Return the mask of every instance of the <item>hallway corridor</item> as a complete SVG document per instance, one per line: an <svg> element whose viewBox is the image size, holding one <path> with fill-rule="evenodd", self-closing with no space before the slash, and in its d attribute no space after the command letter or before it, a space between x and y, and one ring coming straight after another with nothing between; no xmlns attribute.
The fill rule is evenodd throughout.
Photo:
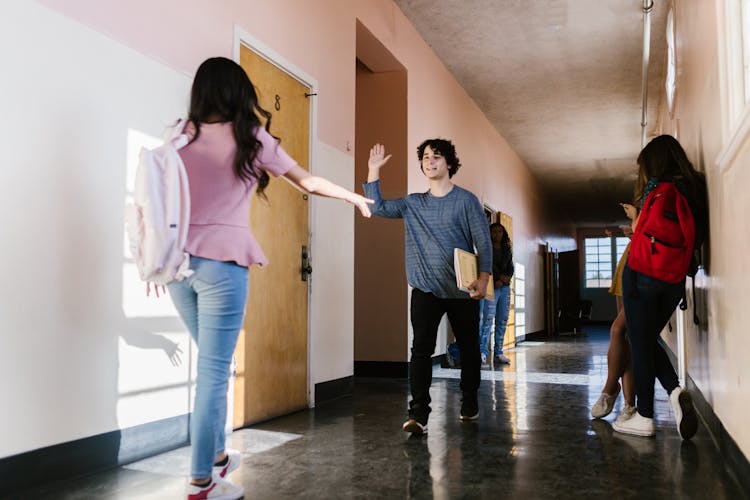
<svg viewBox="0 0 750 500"><path fill-rule="evenodd" d="M229 445L243 452L243 465L231 477L244 486L247 499L430 498L607 498L669 498L734 499L747 497L727 471L703 425L691 441L682 441L678 436L664 390L656 388L656 437L652 439L614 434L611 425L623 400L605 420L591 420L588 407L596 400L606 376L607 328L587 327L587 334L541 342L526 342L507 352L512 365L483 371L480 392L480 416L477 422L461 423L458 417L460 402L457 370L435 368L432 390L433 408L427 437L412 437L400 431L409 392L406 379L356 379L354 396L319 404L315 410L301 412L232 433ZM184 498L190 448L182 449L84 478L28 491L13 498L36 499L149 499Z"/></svg>

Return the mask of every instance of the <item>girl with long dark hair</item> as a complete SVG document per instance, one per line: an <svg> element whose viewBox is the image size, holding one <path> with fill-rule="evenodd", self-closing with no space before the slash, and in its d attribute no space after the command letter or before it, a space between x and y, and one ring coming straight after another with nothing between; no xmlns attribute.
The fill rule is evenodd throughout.
<svg viewBox="0 0 750 500"><path fill-rule="evenodd" d="M618 418L613 426L617 432L643 436L654 436L654 382L656 377L668 393L680 436L684 439L692 438L697 429L697 418L689 392L679 386L678 378L662 345L658 342L660 334L685 293L685 279L673 284L636 271L630 267L634 252L631 248L628 264L623 273L623 296L627 333L630 342L636 393L636 411L629 419ZM695 242L702 242L706 233L705 225L707 210L706 184L704 175L694 169L677 139L663 134L649 142L640 153L637 160L639 167L634 199L639 209L643 208L650 192L661 183L671 182L687 200L694 222L696 236ZM640 215L635 225L644 223Z"/></svg>
<svg viewBox="0 0 750 500"><path fill-rule="evenodd" d="M244 70L231 59L216 57L207 60L200 65L194 78L185 133L190 137L190 143L179 151L188 175L191 201L191 216L185 251L190 254L190 267L195 273L182 281L174 281L168 285L173 302L198 347L198 358L195 399L191 422L192 463L188 499L234 499L243 497L243 488L227 481L226 476L240 465L239 453L225 448L226 395L231 360L243 322L248 291L248 267L254 264L266 264L267 259L249 227L250 199L253 189L262 197L270 175L281 176L303 190L313 194L341 199L355 205L365 217L371 216L368 204L373 201L305 171L279 145L277 139L270 134L271 114L260 107L253 85ZM265 127L261 126L260 116L266 120Z"/></svg>

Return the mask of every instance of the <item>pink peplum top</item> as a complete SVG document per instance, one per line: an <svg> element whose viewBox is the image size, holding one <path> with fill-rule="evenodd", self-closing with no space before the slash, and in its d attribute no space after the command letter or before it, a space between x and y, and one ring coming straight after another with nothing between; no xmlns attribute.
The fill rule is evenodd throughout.
<svg viewBox="0 0 750 500"><path fill-rule="evenodd" d="M221 261L232 261L242 266L249 266L254 264L265 265L268 261L250 227L250 202L255 180L251 183L238 178L232 169L236 148L231 122L218 123L201 123L199 138L178 151L185 165L189 182L191 210L189 227L185 251L191 255ZM264 128L260 127L256 131L256 137L263 144L255 161L256 165L274 177L282 176L297 164L279 145L276 141ZM185 132L190 136L194 135L194 128L189 126Z"/></svg>

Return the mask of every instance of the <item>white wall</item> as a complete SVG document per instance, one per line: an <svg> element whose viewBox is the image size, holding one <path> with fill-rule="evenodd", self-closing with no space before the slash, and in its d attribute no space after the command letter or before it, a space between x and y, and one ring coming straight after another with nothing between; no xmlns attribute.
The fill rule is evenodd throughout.
<svg viewBox="0 0 750 500"><path fill-rule="evenodd" d="M310 363L312 384L338 379L353 374L354 330L354 211L343 209L341 201L316 197L312 197L313 232L311 246L314 251L311 255L313 271L311 278L311 307L310 311L311 333ZM352 157L322 142L317 142L315 173L341 185L354 187L354 165ZM351 228L343 233L339 228Z"/></svg>
<svg viewBox="0 0 750 500"><path fill-rule="evenodd" d="M701 325L692 324L693 296L688 292L689 308L684 315L687 373L695 383L727 431L746 457L750 457L750 428L747 424L750 393L750 345L748 335L750 289L747 285L750 230L748 215L750 211L750 104L744 104L741 95L732 107L728 103L732 87L738 85L742 93L741 72L733 77L726 69L735 62L741 71L743 60L731 61L729 51L730 19L739 20L738 14L725 11L726 6L737 3L718 0L699 2L676 0L677 76L674 113L670 115L662 104L659 120L661 132L675 135L681 142L694 166L706 173L709 197L710 253L706 271L696 275L696 294ZM664 333L673 348L677 348L676 335Z"/></svg>
<svg viewBox="0 0 750 500"><path fill-rule="evenodd" d="M0 350L0 389L4 409L0 414L0 457L187 412L190 362L188 338L168 300L145 302L124 288L133 269L124 260L123 210L126 193L128 142L135 131L159 138L164 126L184 112L191 79L30 1L4 2L0 25L3 74L0 80L3 117L0 132L4 162L0 174L0 226L4 228L0 259L3 263L3 279L0 283L0 329L4 345ZM167 354L177 342L182 348L182 363L173 367Z"/></svg>

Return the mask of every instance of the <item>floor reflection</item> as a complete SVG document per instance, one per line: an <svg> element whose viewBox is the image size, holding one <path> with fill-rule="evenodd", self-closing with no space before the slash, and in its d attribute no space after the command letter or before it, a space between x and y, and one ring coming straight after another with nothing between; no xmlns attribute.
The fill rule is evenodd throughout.
<svg viewBox="0 0 750 500"><path fill-rule="evenodd" d="M666 396L657 386L655 406L656 438L641 438L617 434L611 427L622 400L605 420L592 420L588 411L605 382L608 329L587 329L587 335L523 344L506 352L512 364L482 371L479 420L467 423L459 421L460 402L459 371L436 367L431 392L433 407L426 437L411 437L400 430L407 409L408 384L405 379L356 379L354 395L319 404L315 411L303 411L237 432L230 437L233 446L243 451L243 464L231 479L243 484L249 499L347 499L560 498L747 498L724 468L724 463L704 427L691 441L682 441L677 434ZM184 480L187 452L187 448L111 471L28 492L23 498L184 498Z"/></svg>

